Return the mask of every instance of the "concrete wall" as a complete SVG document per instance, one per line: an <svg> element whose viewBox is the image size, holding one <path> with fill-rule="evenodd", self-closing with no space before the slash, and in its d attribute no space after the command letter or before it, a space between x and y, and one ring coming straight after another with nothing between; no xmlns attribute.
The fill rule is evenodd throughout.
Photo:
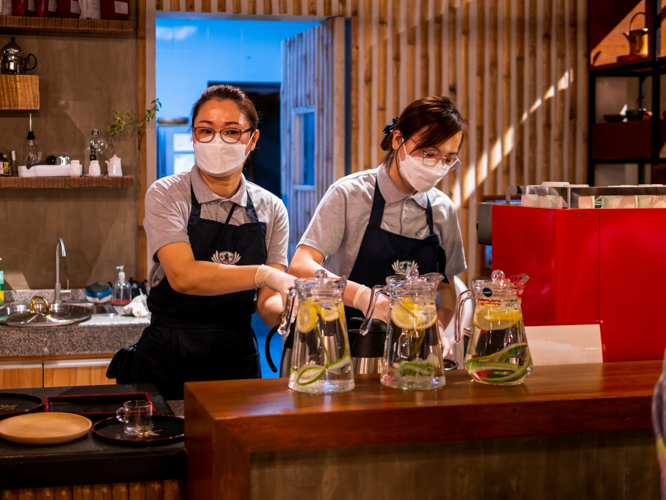
<svg viewBox="0 0 666 500"><path fill-rule="evenodd" d="M125 265L128 278L135 273L137 257L136 183L132 189L0 189L0 269L5 270L6 288L50 288L55 282L55 248L58 237L63 237L68 257L60 262L63 288L69 278L71 287L81 287L98 281L103 283L116 280L115 265ZM113 110L128 111L137 107L136 36L110 37L83 35L40 35L16 35L16 41L26 53L33 53L39 60L35 73L40 77L41 110L33 114L33 129L41 145L43 157L65 155L82 160L85 141L93 128L102 129L111 123ZM0 112L0 153L16 150L19 159L21 144L28 132L28 112ZM122 162L124 175L137 175L136 132L118 139L116 151ZM0 47L9 41L9 35L0 35Z"/></svg>

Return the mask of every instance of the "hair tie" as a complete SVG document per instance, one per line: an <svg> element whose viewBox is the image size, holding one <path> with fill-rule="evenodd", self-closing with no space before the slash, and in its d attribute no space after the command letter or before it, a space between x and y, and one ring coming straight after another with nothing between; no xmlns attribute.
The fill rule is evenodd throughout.
<svg viewBox="0 0 666 500"><path fill-rule="evenodd" d="M389 134L392 132L396 125L398 121L399 117L395 117L394 119L393 117L392 123L385 126L383 130L383 134Z"/></svg>

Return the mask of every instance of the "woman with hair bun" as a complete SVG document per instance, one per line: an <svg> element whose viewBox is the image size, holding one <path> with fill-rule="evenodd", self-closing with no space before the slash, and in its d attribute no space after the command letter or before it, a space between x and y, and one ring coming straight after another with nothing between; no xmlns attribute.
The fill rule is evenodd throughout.
<svg viewBox="0 0 666 500"><path fill-rule="evenodd" d="M281 200L266 190L245 180L242 172L245 161L259 139L258 118L254 105L240 89L229 85L217 85L207 89L192 109L192 137L196 162L191 171L163 178L154 183L146 194L146 216L144 224L154 263L149 276L151 288L148 300L152 320L136 346L133 362L117 376L118 382L151 382L166 399L183 399L183 382L205 380L261 378L257 340L251 327L251 318L256 308L267 324L276 325L284 305L282 300L295 278L284 272L287 264L288 220L286 209Z"/></svg>
<svg viewBox="0 0 666 500"><path fill-rule="evenodd" d="M370 302L372 286L385 283L386 276L405 273L407 267L416 267L420 274L438 272L448 277L441 289L438 311L439 320L446 326L452 317L456 299L454 286L447 281L466 269L461 233L454 205L448 197L435 187L447 173L460 165L459 153L465 133L465 124L459 112L447 96L429 96L411 103L393 123L385 127L381 146L386 153L381 165L375 169L358 172L340 179L327 190L301 240L290 265L289 272L299 277L312 277L322 266L331 274L349 277L344 297L348 318L365 315ZM373 316L386 322L388 314L388 300L381 295Z"/></svg>

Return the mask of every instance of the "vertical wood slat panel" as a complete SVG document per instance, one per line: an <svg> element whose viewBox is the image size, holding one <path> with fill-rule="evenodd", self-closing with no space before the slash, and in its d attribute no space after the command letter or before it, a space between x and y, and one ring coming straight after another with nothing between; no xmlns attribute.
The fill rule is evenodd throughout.
<svg viewBox="0 0 666 500"><path fill-rule="evenodd" d="M499 68L498 59L500 50L498 0L490 0L486 11L489 18L487 24L489 31L486 46L489 56L487 81L489 78L488 91L488 99L487 112L484 116L484 122L488 130L488 137L487 142L489 161L488 177L484 185L484 194L494 193L496 182L497 168L500 162L501 154L501 149L498 138L501 133L501 122L498 118L501 102L497 98Z"/></svg>
<svg viewBox="0 0 666 500"><path fill-rule="evenodd" d="M545 103L544 88L543 54L544 50L544 2L540 0L536 0L536 59L535 63L536 67L536 90L534 106L536 110L535 115L536 143L535 155L536 173L535 183L540 184L544 179L544 168L543 157L544 129L543 125L544 121L544 107Z"/></svg>
<svg viewBox="0 0 666 500"><path fill-rule="evenodd" d="M530 0L524 0L523 24L524 28L523 47L523 85L522 114L520 119L522 135L522 160L522 179L524 184L528 184L532 182L534 177L530 176L530 140L531 140L529 119L530 113L530 103L529 96L531 63L530 58L530 51L531 29L530 20L531 12Z"/></svg>
<svg viewBox="0 0 666 500"><path fill-rule="evenodd" d="M419 59L417 62L420 68L420 82L417 86L417 98L427 96L429 95L429 39L430 32L429 19L429 0L421 0L420 5L420 26L420 30L416 32L420 34L420 50Z"/></svg>
<svg viewBox="0 0 666 500"><path fill-rule="evenodd" d="M134 483L122 483L87 485L64 486L40 488L32 488L8 490L0 490L0 499L5 500L110 500L184 500L184 487L182 480L165 480Z"/></svg>
<svg viewBox="0 0 666 500"><path fill-rule="evenodd" d="M388 15L388 0L379 0L378 25L378 56L376 77L377 83L377 115L375 132L376 138L373 144L376 153L372 165L377 166L383 157L383 152L381 149L380 144L383 138L382 130L390 118L387 118L387 81L391 78L386 69L390 67L387 63L387 59L388 49L387 45Z"/></svg>
<svg viewBox="0 0 666 500"><path fill-rule="evenodd" d="M524 127L525 105L524 96L525 88L524 84L525 60L525 0L518 0L517 5L516 21L517 25L516 30L516 87L517 101L515 131L515 147L516 151L515 182L523 185L525 178L524 174L526 164L524 140L525 141Z"/></svg>
<svg viewBox="0 0 666 500"><path fill-rule="evenodd" d="M549 180L553 179L553 166L551 160L551 141L553 128L552 125L552 109L551 104L554 99L554 90L552 86L552 81L553 75L551 63L552 56L551 49L553 37L552 28L552 4L553 0L544 0L543 5L544 11L543 24L543 61L544 89L545 91L543 105L543 124L542 128L544 133L543 148L543 168L544 180Z"/></svg>
<svg viewBox="0 0 666 500"><path fill-rule="evenodd" d="M566 28L568 32L566 51L566 69L568 72L567 92L568 104L565 104L565 134L567 134L567 146L564 153L568 155L568 168L565 174L565 179L576 179L576 173L575 169L576 165L576 115L577 97L575 89L576 80L581 77L576 72L576 62L577 24L576 0L568 0L565 6Z"/></svg>
<svg viewBox="0 0 666 500"><path fill-rule="evenodd" d="M529 76L529 84L526 91L527 95L528 108L527 129L526 134L529 139L528 169L527 173L527 177L530 183L538 182L537 165L537 123L535 113L535 107L540 96L537 95L537 73L540 73L537 63L537 12L536 2L539 0L529 0L528 6L529 14L529 26L528 63L529 69L527 73Z"/></svg>
<svg viewBox="0 0 666 500"><path fill-rule="evenodd" d="M402 36L400 19L401 13L401 2L404 0L392 0L393 5L392 14L392 47L393 51L392 58L392 110L390 116L392 118L399 115L402 110L400 106L400 66L401 40Z"/></svg>

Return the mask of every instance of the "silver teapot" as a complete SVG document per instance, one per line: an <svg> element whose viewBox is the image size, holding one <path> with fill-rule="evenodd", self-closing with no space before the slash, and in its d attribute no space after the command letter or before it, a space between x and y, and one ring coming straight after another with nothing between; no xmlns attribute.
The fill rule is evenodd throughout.
<svg viewBox="0 0 666 500"><path fill-rule="evenodd" d="M37 58L32 54L30 54L26 57L22 57L23 52L19 45L15 41L15 37L11 37L11 42L4 46L0 52L0 73L5 74L10 74L19 75L35 69L37 65ZM34 60L32 66L28 67L28 63L31 57Z"/></svg>

